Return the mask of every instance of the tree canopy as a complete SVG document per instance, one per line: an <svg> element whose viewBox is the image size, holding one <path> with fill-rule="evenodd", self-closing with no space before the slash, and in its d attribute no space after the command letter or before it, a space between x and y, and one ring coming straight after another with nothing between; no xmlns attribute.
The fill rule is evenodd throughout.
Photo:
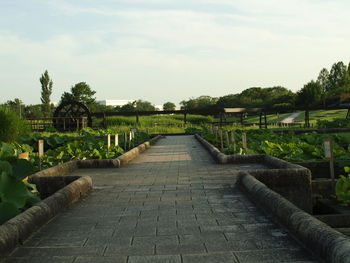
<svg viewBox="0 0 350 263"><path fill-rule="evenodd" d="M96 91L92 90L89 85L85 82L80 82L71 87L71 93L65 91L61 97L61 103L63 102L72 101L76 101L81 102L88 105L91 104L95 103L95 97L92 97L95 95Z"/></svg>
<svg viewBox="0 0 350 263"><path fill-rule="evenodd" d="M176 106L174 103L170 102L167 102L163 104L163 110L168 111L170 111L175 110Z"/></svg>
<svg viewBox="0 0 350 263"><path fill-rule="evenodd" d="M47 69L41 76L39 80L40 80L41 86L41 96L42 108L43 114L47 117L49 117L51 114L51 108L52 110L50 97L52 93L52 90L53 82L50 78Z"/></svg>

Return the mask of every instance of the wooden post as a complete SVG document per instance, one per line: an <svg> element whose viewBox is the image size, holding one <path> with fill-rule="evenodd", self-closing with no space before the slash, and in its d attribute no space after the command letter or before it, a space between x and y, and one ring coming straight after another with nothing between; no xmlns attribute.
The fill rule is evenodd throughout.
<svg viewBox="0 0 350 263"><path fill-rule="evenodd" d="M309 128L310 127L309 114L309 110L306 110L305 113L305 125L304 123L305 128Z"/></svg>
<svg viewBox="0 0 350 263"><path fill-rule="evenodd" d="M128 135L128 146L130 150L131 148L132 134L131 130Z"/></svg>
<svg viewBox="0 0 350 263"><path fill-rule="evenodd" d="M39 165L39 170L41 170L42 162L41 164L41 159L44 155L44 140L38 140L38 149Z"/></svg>
<svg viewBox="0 0 350 263"><path fill-rule="evenodd" d="M139 124L140 123L139 120L139 116L140 115L136 114L136 123Z"/></svg>
<svg viewBox="0 0 350 263"><path fill-rule="evenodd" d="M184 113L184 123L186 126L187 122L187 113Z"/></svg>
<svg viewBox="0 0 350 263"><path fill-rule="evenodd" d="M119 141L118 134L115 134L114 137L114 145L117 147L119 145Z"/></svg>
<svg viewBox="0 0 350 263"><path fill-rule="evenodd" d="M265 125L265 129L267 129L267 118L266 111L264 111L264 119Z"/></svg>
<svg viewBox="0 0 350 263"><path fill-rule="evenodd" d="M262 126L262 112L260 112L259 117L259 127L261 130Z"/></svg>
<svg viewBox="0 0 350 263"><path fill-rule="evenodd" d="M247 145L247 136L246 132L243 132L242 135L242 145L244 150L247 150L248 146Z"/></svg>
<svg viewBox="0 0 350 263"><path fill-rule="evenodd" d="M107 151L109 152L111 142L110 135L109 133L107 136Z"/></svg>
<svg viewBox="0 0 350 263"><path fill-rule="evenodd" d="M128 150L127 149L127 134L125 131L124 136L124 151Z"/></svg>
<svg viewBox="0 0 350 263"><path fill-rule="evenodd" d="M328 138L326 139L324 139L324 147L325 157L330 163L330 171L333 187L334 188L336 183L335 182L334 162L333 147L333 143L332 139Z"/></svg>
<svg viewBox="0 0 350 263"><path fill-rule="evenodd" d="M224 149L223 144L223 133L221 129L220 129L219 133L220 137L220 143L221 151Z"/></svg>
<svg viewBox="0 0 350 263"><path fill-rule="evenodd" d="M228 131L225 131L226 145L228 150L230 147L229 148L230 145L229 136Z"/></svg>
<svg viewBox="0 0 350 263"><path fill-rule="evenodd" d="M233 150L235 154L236 152L236 144L235 135L235 131L231 131L231 139L233 146Z"/></svg>

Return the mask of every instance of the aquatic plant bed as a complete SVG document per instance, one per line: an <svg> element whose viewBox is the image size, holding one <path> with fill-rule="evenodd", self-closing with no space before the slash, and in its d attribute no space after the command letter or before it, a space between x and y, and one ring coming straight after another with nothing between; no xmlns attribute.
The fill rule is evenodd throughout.
<svg viewBox="0 0 350 263"><path fill-rule="evenodd" d="M204 146L218 163L222 164L233 165L238 170L243 170L254 176L256 178L274 191L280 194L297 206L307 212L311 213L312 209L311 178L311 173L307 168L294 164L285 161L268 155L258 154L260 155L227 155L221 152L214 146L197 134L195 136L200 143Z"/></svg>

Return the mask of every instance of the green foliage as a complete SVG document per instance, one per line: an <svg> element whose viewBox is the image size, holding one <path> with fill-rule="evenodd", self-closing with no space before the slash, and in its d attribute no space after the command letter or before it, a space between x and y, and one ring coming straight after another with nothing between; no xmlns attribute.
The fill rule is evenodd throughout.
<svg viewBox="0 0 350 263"><path fill-rule="evenodd" d="M75 101L81 102L88 105L93 103L95 102L95 98L93 97L96 92L97 91L92 90L89 85L85 82L80 82L71 87L71 93L66 92L65 91L61 97L61 103L74 100Z"/></svg>
<svg viewBox="0 0 350 263"><path fill-rule="evenodd" d="M51 110L51 104L50 97L52 93L52 89L53 83L49 76L47 69L41 77L40 76L41 89L42 87L41 93L42 111L43 111L45 116L48 117L52 114L50 114Z"/></svg>
<svg viewBox="0 0 350 263"><path fill-rule="evenodd" d="M349 128L350 126L350 121L349 119L345 119L335 118L337 119L329 120L317 120L317 127L322 128Z"/></svg>
<svg viewBox="0 0 350 263"><path fill-rule="evenodd" d="M293 162L312 161L320 160L324 159L324 155L323 142L325 138L333 138L334 156L336 160L350 160L350 154L348 150L343 147L343 145L348 145L348 140L342 136L335 134L325 134L309 133L297 135L291 132L287 134L280 134L267 130L246 130L248 142L249 153L262 154L268 154L278 158ZM242 147L241 137L243 130L235 130L238 153ZM214 140L212 134L204 133L204 137L219 147L219 142ZM226 153L231 154L233 153L232 149L228 149L227 145L225 145Z"/></svg>
<svg viewBox="0 0 350 263"><path fill-rule="evenodd" d="M170 111L175 110L176 106L174 103L170 102L167 102L163 104L163 110L166 111Z"/></svg>
<svg viewBox="0 0 350 263"><path fill-rule="evenodd" d="M0 106L0 141L10 142L15 141L22 135L29 132L30 130L29 126L28 125L25 121L21 119L19 115L14 112L6 107L2 106Z"/></svg>
<svg viewBox="0 0 350 263"><path fill-rule="evenodd" d="M39 201L40 201L35 185L25 182L21 181L21 178L28 176L28 169L26 168L23 170L19 169L19 165L14 163L14 165L7 161L0 161L0 224L2 224L11 218L15 216ZM29 162L25 160L21 160L21 164L26 163L30 166Z"/></svg>
<svg viewBox="0 0 350 263"><path fill-rule="evenodd" d="M349 205L350 203L350 174L346 175L348 176L339 176L341 177L337 180L335 192L336 192L336 196L337 200L341 202L346 205ZM350 168L348 167L346 167L344 168L345 172L350 173Z"/></svg>
<svg viewBox="0 0 350 263"><path fill-rule="evenodd" d="M297 94L297 103L299 106L306 107L310 107L317 106L321 105L322 99L322 88L319 82L316 82L312 80L303 87Z"/></svg>

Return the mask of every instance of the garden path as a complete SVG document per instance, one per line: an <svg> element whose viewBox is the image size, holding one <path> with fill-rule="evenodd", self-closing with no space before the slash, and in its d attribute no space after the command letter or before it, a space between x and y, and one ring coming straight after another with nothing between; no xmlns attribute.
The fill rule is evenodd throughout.
<svg viewBox="0 0 350 263"><path fill-rule="evenodd" d="M293 113L287 117L282 120L281 119L281 123L293 123L294 119L300 115L302 113L300 112L295 112Z"/></svg>
<svg viewBox="0 0 350 263"><path fill-rule="evenodd" d="M91 194L71 206L44 226L20 247L4 262L9 263L17 262L84 263L110 263L114 262L133 263L147 262L176 263L205 262L211 263L220 262L250 263L257 262L289 262L310 263L319 261L290 236L287 230L275 223L248 199L235 184L237 169L247 169L247 166L238 167L234 165L218 165L192 136L174 136L163 139L129 164L119 169L101 169L77 170L73 175L88 175L93 177L94 189Z"/></svg>

